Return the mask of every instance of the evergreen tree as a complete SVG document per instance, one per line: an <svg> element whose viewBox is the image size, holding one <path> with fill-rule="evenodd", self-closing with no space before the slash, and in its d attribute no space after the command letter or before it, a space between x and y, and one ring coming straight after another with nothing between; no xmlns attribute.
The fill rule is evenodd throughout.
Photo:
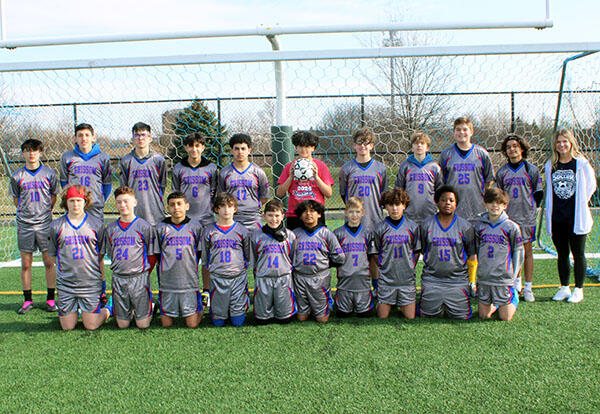
<svg viewBox="0 0 600 414"><path fill-rule="evenodd" d="M225 144L225 138L227 134L227 127L220 123L215 113L208 108L202 100L194 100L189 107L185 108L178 113L174 122L175 126L174 130L176 135L173 139L173 144L169 152L169 157L176 163L187 157L183 143L185 137L194 132L198 132L206 137L206 147L203 155L214 163L220 168L228 161Z"/></svg>

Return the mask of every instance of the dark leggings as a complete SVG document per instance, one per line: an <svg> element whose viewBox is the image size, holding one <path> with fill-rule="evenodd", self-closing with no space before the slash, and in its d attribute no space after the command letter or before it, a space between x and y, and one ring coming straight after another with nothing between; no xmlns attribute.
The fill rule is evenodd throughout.
<svg viewBox="0 0 600 414"><path fill-rule="evenodd" d="M557 251L557 264L560 281L562 286L568 286L570 277L570 267L569 252L573 253L574 265L575 286L579 288L583 287L586 270L585 247L586 235L577 235L572 232L573 225L552 222L552 239Z"/></svg>

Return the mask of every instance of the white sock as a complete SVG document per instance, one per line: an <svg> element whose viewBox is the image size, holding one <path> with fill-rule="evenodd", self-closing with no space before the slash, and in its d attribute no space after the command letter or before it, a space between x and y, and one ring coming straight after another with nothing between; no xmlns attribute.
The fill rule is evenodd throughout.
<svg viewBox="0 0 600 414"><path fill-rule="evenodd" d="M525 290L532 290L532 282L525 282L524 287Z"/></svg>

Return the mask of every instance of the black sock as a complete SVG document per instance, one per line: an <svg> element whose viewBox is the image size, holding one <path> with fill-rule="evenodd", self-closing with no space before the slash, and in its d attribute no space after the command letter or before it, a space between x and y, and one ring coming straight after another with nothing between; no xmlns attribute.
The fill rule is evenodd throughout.
<svg viewBox="0 0 600 414"><path fill-rule="evenodd" d="M341 310L336 310L336 316L340 318L347 318L351 316L352 314L353 313L348 313L340 311Z"/></svg>
<svg viewBox="0 0 600 414"><path fill-rule="evenodd" d="M290 318L281 319L277 319L276 322L281 325L290 323L294 318L292 317L288 317Z"/></svg>
<svg viewBox="0 0 600 414"><path fill-rule="evenodd" d="M55 289L53 288L48 288L47 291L47 301L50 300L54 300L55 298Z"/></svg>
<svg viewBox="0 0 600 414"><path fill-rule="evenodd" d="M356 316L360 318L365 318L373 316L374 312L374 310L372 309L365 312L357 313Z"/></svg>
<svg viewBox="0 0 600 414"><path fill-rule="evenodd" d="M273 318L265 319L261 319L255 318L256 324L259 325L267 325L273 322L274 320Z"/></svg>
<svg viewBox="0 0 600 414"><path fill-rule="evenodd" d="M29 290L23 290L24 300L25 301L32 301L32 291L31 289Z"/></svg>

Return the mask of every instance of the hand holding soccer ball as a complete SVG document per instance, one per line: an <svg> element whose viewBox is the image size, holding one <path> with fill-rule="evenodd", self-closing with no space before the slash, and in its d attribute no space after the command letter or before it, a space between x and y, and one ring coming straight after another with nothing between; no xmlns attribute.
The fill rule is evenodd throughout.
<svg viewBox="0 0 600 414"><path fill-rule="evenodd" d="M309 180L313 179L315 174L315 162L305 158L298 158L294 163L294 179L302 181Z"/></svg>

